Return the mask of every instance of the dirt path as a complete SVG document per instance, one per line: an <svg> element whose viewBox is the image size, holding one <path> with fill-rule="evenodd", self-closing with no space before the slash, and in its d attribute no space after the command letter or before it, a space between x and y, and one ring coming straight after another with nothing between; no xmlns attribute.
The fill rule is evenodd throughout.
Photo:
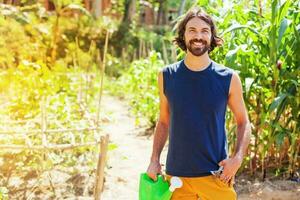
<svg viewBox="0 0 300 200"><path fill-rule="evenodd" d="M104 200L134 200L138 199L138 194L139 174L145 171L149 163L150 155L152 147L152 139L145 136L138 136L144 133L145 129L136 127L134 117L129 114L130 113L128 105L127 105L116 98L105 95L103 99L103 111L111 117L111 123L107 123L104 127L104 132L109 133L111 142L117 145L117 148L109 152L107 161L108 167L106 170L105 187L102 196Z"/></svg>
<svg viewBox="0 0 300 200"><path fill-rule="evenodd" d="M105 94L102 104L103 111L110 116L109 123L105 123L104 127L104 132L109 133L111 142L117 145L116 149L109 151L106 171L105 186L102 196L102 200L138 200L138 188L139 174L146 170L150 156L152 145L152 137L141 136L145 131L145 129L136 127L134 117L130 115L129 107L123 101ZM264 182L243 180L241 179L237 179L236 190L238 192L239 200L261 200L293 200L299 199L300 191L300 184L289 181L271 181ZM162 159L164 162L166 155L166 147L162 154Z"/></svg>

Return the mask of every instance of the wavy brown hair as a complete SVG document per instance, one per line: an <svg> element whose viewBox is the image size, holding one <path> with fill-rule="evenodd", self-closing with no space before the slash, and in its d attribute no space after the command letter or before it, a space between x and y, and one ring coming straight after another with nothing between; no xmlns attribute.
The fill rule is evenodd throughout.
<svg viewBox="0 0 300 200"><path fill-rule="evenodd" d="M186 52L187 48L184 40L184 36L186 28L186 24L187 24L189 20L196 17L202 20L207 23L210 27L212 35L211 40L211 44L210 48L208 52L209 52L213 51L215 47L220 46L223 44L223 39L218 36L217 35L216 27L214 23L212 18L198 7L194 7L186 13L182 19L177 23L177 34L178 34L173 41L179 47Z"/></svg>

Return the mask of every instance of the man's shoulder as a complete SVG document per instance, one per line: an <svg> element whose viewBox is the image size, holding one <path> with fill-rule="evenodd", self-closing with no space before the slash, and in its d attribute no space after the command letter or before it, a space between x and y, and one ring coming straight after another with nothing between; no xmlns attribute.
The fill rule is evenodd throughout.
<svg viewBox="0 0 300 200"><path fill-rule="evenodd" d="M231 68L223 65L219 63L217 63L213 61L213 69L218 75L223 76L232 76L233 72L234 74L235 72L236 71Z"/></svg>
<svg viewBox="0 0 300 200"><path fill-rule="evenodd" d="M175 73L177 72L179 68L181 63L182 63L182 60L165 66L162 68L162 70L163 73L168 73L170 74Z"/></svg>

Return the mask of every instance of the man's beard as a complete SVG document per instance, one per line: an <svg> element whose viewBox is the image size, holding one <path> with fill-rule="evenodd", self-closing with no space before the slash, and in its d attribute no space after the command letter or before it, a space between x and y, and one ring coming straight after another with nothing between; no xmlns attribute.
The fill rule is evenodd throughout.
<svg viewBox="0 0 300 200"><path fill-rule="evenodd" d="M210 49L210 47L207 43L207 42L201 39L197 40L199 39L192 39L194 40L190 40L186 45L188 50L195 56L201 56L205 53ZM204 45L200 47L196 47L192 44L195 42L200 42Z"/></svg>

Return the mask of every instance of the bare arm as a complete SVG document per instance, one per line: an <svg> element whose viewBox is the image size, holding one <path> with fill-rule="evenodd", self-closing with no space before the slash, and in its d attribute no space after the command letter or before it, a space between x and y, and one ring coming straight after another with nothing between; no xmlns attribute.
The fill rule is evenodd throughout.
<svg viewBox="0 0 300 200"><path fill-rule="evenodd" d="M160 121L158 121L156 126L154 138L153 143L153 149L151 159L152 162L160 162L160 155L165 144L168 136L168 125L167 125Z"/></svg>
<svg viewBox="0 0 300 200"><path fill-rule="evenodd" d="M228 104L230 108L234 115L236 121L237 127L237 144L235 150L235 152L233 156L241 160L241 162L247 150L250 140L251 130L251 126L248 117L246 108L244 103L242 89L242 85L238 75L234 73L232 79L232 81L229 93L229 99Z"/></svg>
<svg viewBox="0 0 300 200"><path fill-rule="evenodd" d="M163 76L161 71L158 76L159 95L160 99L160 112L158 121L155 130L153 143L153 147L150 164L147 170L148 176L155 180L156 180L156 174L161 173L160 156L162 151L168 137L169 119L169 107L167 99L163 91Z"/></svg>
<svg viewBox="0 0 300 200"><path fill-rule="evenodd" d="M221 176L221 180L227 182L231 180L234 176L241 165L249 144L250 142L251 128L243 98L242 85L238 75L235 72L232 77L229 93L229 97L228 102L229 107L233 113L236 121L237 127L237 143L234 154L231 158L223 160L218 164L224 167L224 171Z"/></svg>

